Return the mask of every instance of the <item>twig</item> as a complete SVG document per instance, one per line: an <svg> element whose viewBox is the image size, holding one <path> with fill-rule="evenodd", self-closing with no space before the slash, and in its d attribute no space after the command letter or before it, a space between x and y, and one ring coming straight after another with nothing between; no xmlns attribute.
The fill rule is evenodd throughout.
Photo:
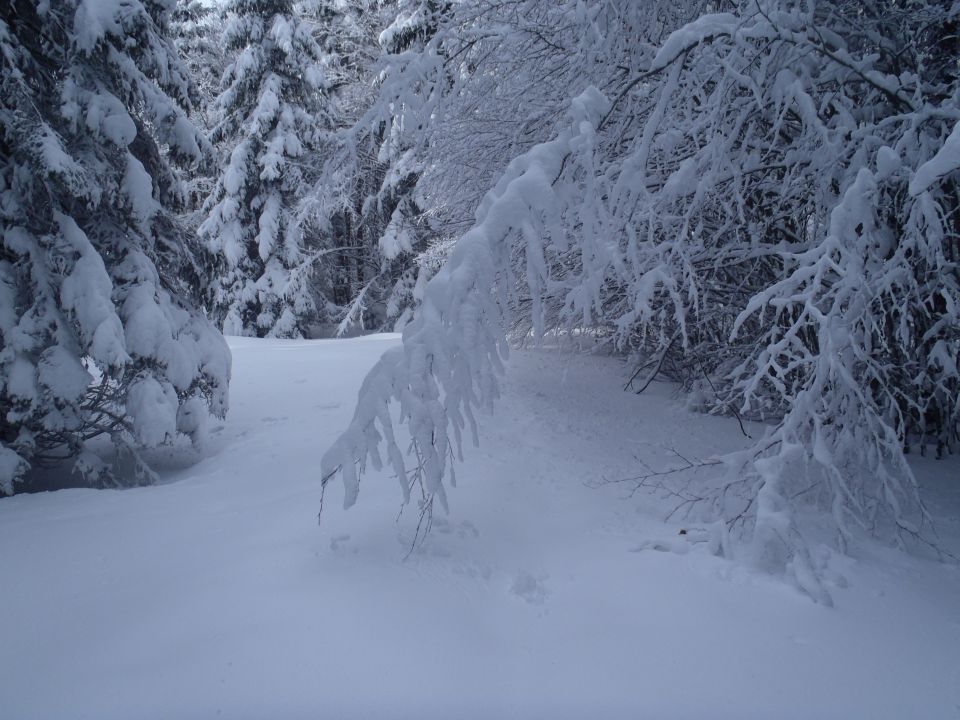
<svg viewBox="0 0 960 720"><path fill-rule="evenodd" d="M318 526L320 526L324 504L325 495L325 491L328 481L339 472L343 465L339 465L332 470L325 476L321 479L321 491L318 514L317 513L318 522Z"/></svg>
<svg viewBox="0 0 960 720"><path fill-rule="evenodd" d="M643 384L636 392L636 394L641 394L650 385L660 372L662 368L666 358L679 336L679 331L673 335L673 336L668 344L663 350L657 363L656 367ZM630 383L633 379L632 377Z"/></svg>
<svg viewBox="0 0 960 720"><path fill-rule="evenodd" d="M741 416L735 406L729 403L728 407L738 422L740 429L744 436L749 439L753 439L751 435L748 434L744 427ZM701 358L697 355L696 359L706 380L714 394L715 397L720 397L702 362Z"/></svg>

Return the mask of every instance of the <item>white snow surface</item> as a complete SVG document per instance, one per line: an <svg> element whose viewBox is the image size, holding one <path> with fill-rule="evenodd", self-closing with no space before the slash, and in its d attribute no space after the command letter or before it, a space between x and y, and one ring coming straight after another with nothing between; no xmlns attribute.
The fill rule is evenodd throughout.
<svg viewBox="0 0 960 720"><path fill-rule="evenodd" d="M349 421L361 380L383 351L399 344L397 335L330 341L230 340L234 355L231 412L225 424L212 426L204 457L188 469L168 467L159 486L119 491L66 490L0 499L0 716L7 718L552 718L960 718L960 570L863 541L846 558L821 549L836 607L826 609L785 583L705 552L694 526L662 522L668 502L597 482L637 474L639 459L657 468L670 464L669 447L702 457L742 444L735 421L693 413L663 385L638 396L621 390L626 370L616 359L542 350L514 352L494 416L481 415L481 446L468 449L450 494L450 515L436 515L429 536L407 558L418 517L412 504L396 522L398 492L387 472L363 476L359 505L341 511L342 486L330 484L321 526L317 524L320 455ZM954 460L935 461L930 454L914 463L945 540L956 549L960 535L960 487Z"/></svg>

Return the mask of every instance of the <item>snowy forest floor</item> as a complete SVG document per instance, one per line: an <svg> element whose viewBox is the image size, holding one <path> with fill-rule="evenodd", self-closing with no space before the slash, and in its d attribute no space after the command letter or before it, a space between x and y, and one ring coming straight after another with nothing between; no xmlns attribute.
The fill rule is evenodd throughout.
<svg viewBox="0 0 960 720"><path fill-rule="evenodd" d="M611 358L536 350L514 352L496 414L482 417L480 448L466 447L448 517L436 512L431 532L407 559L418 518L413 504L396 520L400 490L386 472L365 475L358 506L343 513L339 484L328 488L322 526L317 525L320 455L349 420L362 376L398 336L375 336L341 341L267 341L233 339L232 413L213 433L203 460L189 468L168 467L159 486L121 491L65 490L0 499L0 716L7 718L552 718L960 718L960 570L863 541L845 558L821 549L836 607L821 607L784 582L703 552L636 551L651 540L682 548L681 521L662 523L669 502L602 481L637 475L639 462L669 468L672 448L704 457L744 442L734 421L689 412L666 385L653 385L644 395L623 392L625 366ZM916 458L919 476L946 543L960 547L960 485L957 461Z"/></svg>

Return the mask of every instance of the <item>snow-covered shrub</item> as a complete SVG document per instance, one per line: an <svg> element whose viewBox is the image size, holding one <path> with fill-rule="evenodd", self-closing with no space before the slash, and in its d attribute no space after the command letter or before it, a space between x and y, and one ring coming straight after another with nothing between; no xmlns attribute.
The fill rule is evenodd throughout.
<svg viewBox="0 0 960 720"><path fill-rule="evenodd" d="M859 4L821 3L813 11L787 2L746 5L737 13L704 16L669 36L654 60L643 97L654 107L645 117L637 149L606 189L607 234L642 229L641 242L627 244L629 273L604 273L626 297L617 318L617 339L647 356L668 357L677 379L708 373L719 390L718 407L777 423L775 428L730 465L731 474L714 500L715 510L732 524L742 521L754 536L754 556L762 567L789 567L812 595L823 596L808 578L801 536L790 513L796 496L829 507L841 549L857 526L898 541L930 541L927 517L902 450L908 431L924 418L937 417L943 444L957 432L957 289L952 217L957 209L956 186L945 169L926 170L942 153L958 118L956 68L944 60L934 27L949 27L957 12L932 4L897 13L864 11Z"/></svg>
<svg viewBox="0 0 960 720"><path fill-rule="evenodd" d="M82 446L97 435L108 435L127 453L137 445L164 443L177 432L177 415L183 403L197 409L198 399L216 415L225 414L231 356L221 336L198 309L196 288L200 285L196 243L177 225L170 211L181 199L180 186L168 159L195 164L207 144L185 116L191 82L165 32L173 1L68 0L40 4L18 0L0 19L0 232L0 492L9 493L28 467L78 457L77 469L99 482L132 483L149 477L149 469L139 464L135 477L116 477Z"/></svg>
<svg viewBox="0 0 960 720"><path fill-rule="evenodd" d="M827 600L811 568L795 508L804 501L828 508L840 548L858 526L902 543L929 541L928 520L902 450L910 432L932 427L945 448L958 430L957 324L958 92L955 44L958 12L953 4L762 1L722 4L728 12L627 2L544 3L531 1L456 8L427 49L394 66L393 98L410 111L400 127L422 131L439 204L444 181L466 165L447 160L488 151L482 139L461 136L462 148L442 155L444 119L456 117L470 127L483 105L473 88L491 88L482 101L524 107L515 92L540 100L574 90L573 123L562 122L555 99L514 148L521 151L480 205L473 224L454 248L447 266L426 285L421 313L404 331L404 348L386 356L364 384L353 424L325 458L324 479L339 467L346 479L348 504L356 498L356 461L378 463L381 442L407 493L410 487L387 407L395 399L413 437L418 470L429 499L442 496L450 449L474 406L493 400L506 318L539 335L550 329L589 328L650 370L687 384L708 382L713 409L772 423L772 429L745 452L724 459L729 472L704 491L702 508L753 539L753 562L773 572L789 572L817 599ZM543 43L542 54L515 55L509 50L532 38ZM535 88L517 64L546 70ZM448 193L462 200L467 197L451 179ZM511 74L483 61L496 56ZM525 22L538 14L550 23Z"/></svg>

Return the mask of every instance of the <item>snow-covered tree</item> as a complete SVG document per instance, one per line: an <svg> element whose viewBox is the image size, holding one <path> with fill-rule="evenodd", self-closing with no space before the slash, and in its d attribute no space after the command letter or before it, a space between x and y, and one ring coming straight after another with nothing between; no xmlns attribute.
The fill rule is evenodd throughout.
<svg viewBox="0 0 960 720"><path fill-rule="evenodd" d="M202 0L178 0L171 19L171 33L176 47L194 82L196 93L195 109L203 114L212 109L213 102L219 93L221 76L226 66L226 53L223 44L223 29L224 11L221 6Z"/></svg>
<svg viewBox="0 0 960 720"><path fill-rule="evenodd" d="M223 44L223 27L224 13L222 7L202 0L178 0L170 21L170 33L177 49L193 81L194 89L191 100L190 118L199 128L208 128L212 125L216 98L219 93L220 81L226 65L226 54ZM190 227L196 228L203 219L202 209L213 188L217 173L215 156L212 152L205 162L192 170L189 176L183 178L183 184L186 195L188 216L184 219Z"/></svg>
<svg viewBox="0 0 960 720"><path fill-rule="evenodd" d="M208 410L222 416L226 410L231 356L221 336L198 309L196 288L199 284L195 241L177 225L171 213L182 197L169 157L189 164L200 159L205 141L185 116L191 82L165 32L173 3L161 1L62 0L46 3L16 0L0 15L0 233L0 408L0 491L9 493L27 468L76 458L75 467L92 483L131 483L146 480L150 471L138 461L129 477L112 472L100 458L85 450L87 440L106 434L128 455L139 445L158 445L180 433L199 434Z"/></svg>
<svg viewBox="0 0 960 720"><path fill-rule="evenodd" d="M354 226L378 239L380 253L366 251L363 256L380 260L367 266L380 269L368 280L359 282L365 299L379 282L380 297L386 297L387 318L399 316L401 326L422 295L422 286L435 269L434 259L444 257L455 239L471 224L473 213L483 196L512 159L563 125L568 98L592 84L603 85L612 69L619 73L653 55L650 39L692 10L663 3L644 4L511 2L468 3L407 0L397 3L392 20L378 36L383 53L376 66L377 95L355 125L353 140L359 156L373 157L368 146L376 147L375 160L366 167L388 169L380 174L348 171L348 177L383 178L367 186L377 192L356 205ZM349 246L365 246L363 237ZM334 192L340 198L350 193Z"/></svg>
<svg viewBox="0 0 960 720"><path fill-rule="evenodd" d="M559 201L550 181L559 177L571 148L590 147L587 125L597 126L605 101L589 83L612 71L616 77L654 55L644 30L656 35L676 12L666 4L600 3L593 9L579 2L547 3L530 0L523 2L445 4L441 14L434 3L405 3L395 23L380 37L389 45L393 36L417 38L413 51L388 55L380 97L371 112L389 118L394 142L426 169L418 183L439 212L452 207L448 228L462 227L471 208L477 207L469 229L453 247L446 265L417 292L423 304L414 320L404 328L404 347L386 354L364 384L353 423L324 458L324 482L342 470L348 506L357 499L357 470L369 461L379 469L381 441L408 500L414 484L423 488L427 512L436 497L445 503L444 481L467 423L475 436L474 407L489 405L497 396L501 356L506 353L506 311L511 303L524 307L529 318L542 312L539 292L530 304L525 276L536 289L544 263L524 256L525 243L533 248L544 225L543 213L556 217ZM388 407L394 400L400 403L400 423L410 423L416 460L412 474L407 471ZM567 204L584 195L577 182L560 186ZM574 103L571 127L569 92L584 90ZM423 18L431 20L430 33L418 29ZM539 145L536 139L553 135L554 139ZM496 183L485 195L478 189Z"/></svg>
<svg viewBox="0 0 960 720"><path fill-rule="evenodd" d="M355 328L370 329L394 326L412 302L421 267L431 266L418 257L434 232L415 194L419 170L415 157L392 130L395 113L379 98L385 59L397 47L380 43L397 12L392 3L359 2L355 3L321 2L315 6L316 32L328 56L326 67L335 131L328 140L315 182L303 205L304 214L324 251L316 266L315 287L325 302L324 315L331 332L341 334Z"/></svg>
<svg viewBox="0 0 960 720"><path fill-rule="evenodd" d="M326 99L328 84L324 71L324 52L296 3L289 0L230 0L224 39L235 55L225 71L212 140L227 147L227 156L199 232L215 260L217 280L213 300L214 316L227 333L277 337L301 336L316 314L310 286L312 266L296 207L308 182L309 154L317 152L331 124Z"/></svg>
<svg viewBox="0 0 960 720"><path fill-rule="evenodd" d="M958 434L958 148L960 109L955 43L959 9L950 3L744 1L704 14L695 6L618 2L542 3L531 0L459 11L446 38L457 38L465 67L451 74L447 52L404 59L420 69L396 87L437 154L444 135L436 129L455 108L483 107L471 89L488 85L493 102L532 76L478 71L486 57L543 59L542 87L529 86L535 105L553 76L577 95L570 103L547 102L549 122L537 121L482 202L443 270L424 287L424 307L404 332L404 347L385 356L364 384L353 424L324 459L324 480L340 469L346 481L348 505L356 498L356 465L379 464L381 444L408 497L412 481L423 482L427 506L443 494L453 450L475 407L494 400L506 327L541 333L586 328L633 358L644 378L660 372L685 384L705 383L710 409L769 422L771 429L743 452L722 459L728 473L712 477L689 504L695 514L752 539L745 553L758 567L787 574L818 600L828 601L807 551L799 505L827 508L841 549L860 527L902 544L930 542L929 525L902 444L925 425L945 448ZM408 474L388 407L395 399L414 439L415 475ZM542 54L503 52L525 35L544 43ZM426 167L449 179L459 166L434 153ZM515 24L489 21L492 7L504 11ZM464 137L465 154L481 146ZM422 82L432 67L436 81Z"/></svg>

